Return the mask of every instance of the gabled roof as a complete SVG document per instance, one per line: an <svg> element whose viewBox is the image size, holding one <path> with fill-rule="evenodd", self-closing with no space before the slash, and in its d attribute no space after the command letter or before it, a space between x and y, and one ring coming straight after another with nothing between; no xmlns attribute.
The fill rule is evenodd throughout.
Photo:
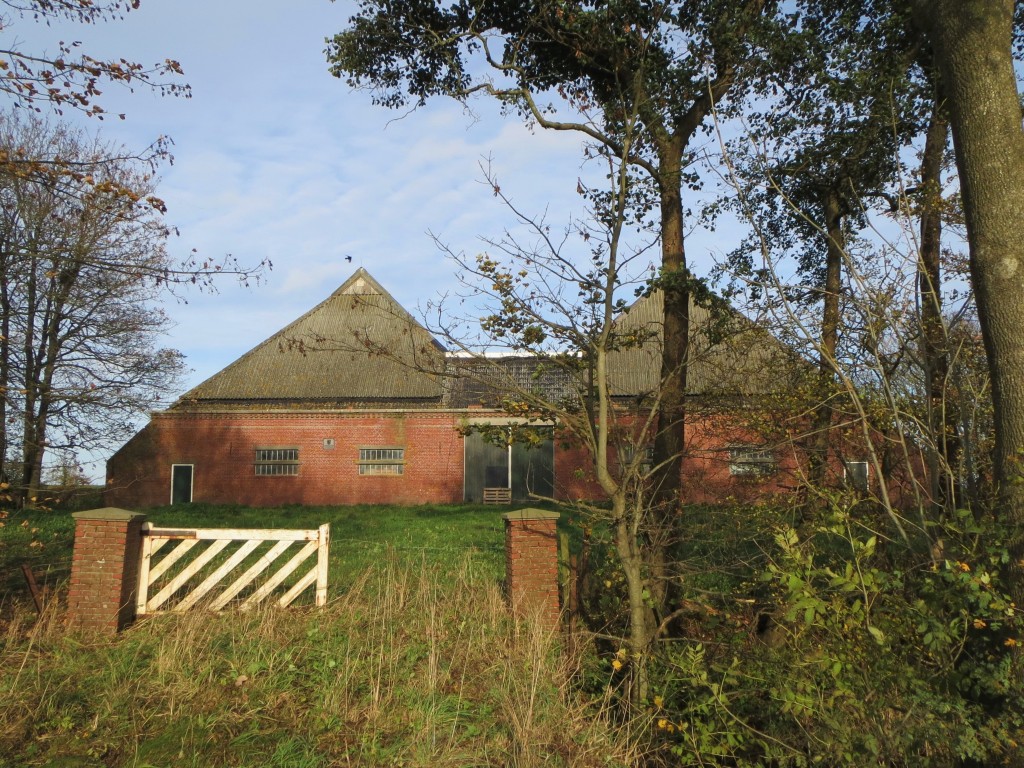
<svg viewBox="0 0 1024 768"><path fill-rule="evenodd" d="M326 300L178 399L172 410L222 408L374 406L388 404L461 409L475 404L495 405L502 399L498 389L506 385L509 391L541 391L557 399L578 398L585 387L567 370L535 358L519 357L483 361L446 358L445 349L362 267ZM794 369L794 356L769 333L717 299L712 310L691 301L691 338L688 392L692 395L754 395L780 391ZM608 362L612 396L642 397L656 392L660 380L663 300L660 290L637 300L616 322L618 335L643 339L641 343L613 351Z"/></svg>
<svg viewBox="0 0 1024 768"><path fill-rule="evenodd" d="M785 392L792 385L794 377L806 369L793 353L767 331L749 320L718 297L710 296L705 307L691 297L689 366L687 380L688 395L717 396L751 396ZM445 403L455 408L476 404L498 407L506 394L532 393L554 403L581 402L587 389L584 371L557 359L526 356L455 359L448 365L452 375ZM623 346L609 354L608 369L611 394L617 398L643 398L655 394L660 384L663 335L663 293L655 291L637 301L615 320L615 331Z"/></svg>
<svg viewBox="0 0 1024 768"><path fill-rule="evenodd" d="M783 391L801 366L795 364L795 355L765 329L749 320L719 298L713 296L709 306L703 306L690 297L690 346L688 351L687 390L689 395L755 395ZM640 396L653 393L659 388L663 337L663 292L655 291L635 302L615 323L619 336L634 336L644 341L612 352L608 363L611 391L618 396Z"/></svg>
<svg viewBox="0 0 1024 768"><path fill-rule="evenodd" d="M315 403L330 404L391 401L438 401L442 393L441 380L423 370L443 370L444 348L361 266L351 277L326 300L264 341L234 362L181 397L173 407L177 409L225 404Z"/></svg>

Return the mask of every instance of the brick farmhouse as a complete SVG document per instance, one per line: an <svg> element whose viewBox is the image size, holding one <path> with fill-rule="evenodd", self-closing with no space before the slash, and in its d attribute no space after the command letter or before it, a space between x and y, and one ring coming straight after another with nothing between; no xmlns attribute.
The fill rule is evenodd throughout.
<svg viewBox="0 0 1024 768"><path fill-rule="evenodd" d="M531 443L498 444L473 427L516 424L523 421L510 416L493 381L483 384L471 372L481 364L449 353L361 267L329 298L161 411L107 461L106 504L132 509L195 501L251 505L406 504L482 501L487 496L520 500L535 496L568 500L596 496L588 454L559 435L557 423L539 426ZM766 332L732 312L723 319L694 304L683 491L688 502L761 497L790 490L800 469L799 452L770 408L774 398L787 393L805 367ZM609 377L624 427L642 415L659 381L661 300L658 292L638 300L619 321L625 326L645 331L648 342L614 354ZM534 358L505 357L486 362L518 386L544 386L564 397L578 393L581 385L563 373L545 372Z"/></svg>

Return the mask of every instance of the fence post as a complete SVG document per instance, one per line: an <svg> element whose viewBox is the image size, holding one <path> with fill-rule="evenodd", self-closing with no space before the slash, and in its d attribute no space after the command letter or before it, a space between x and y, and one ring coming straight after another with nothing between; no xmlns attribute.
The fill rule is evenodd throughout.
<svg viewBox="0 0 1024 768"><path fill-rule="evenodd" d="M319 532L317 560L317 572L315 592L315 603L319 607L326 605L327 597L329 560L330 524L324 524L319 527Z"/></svg>
<svg viewBox="0 0 1024 768"><path fill-rule="evenodd" d="M142 525L146 515L115 508L104 508L73 513L76 524L71 580L68 601L68 624L73 628L112 636L134 620Z"/></svg>
<svg viewBox="0 0 1024 768"><path fill-rule="evenodd" d="M559 618L558 548L557 527L558 513L535 509L524 509L502 514L505 524L506 580L508 595L513 610L518 613L535 612L540 622L549 627L557 626Z"/></svg>

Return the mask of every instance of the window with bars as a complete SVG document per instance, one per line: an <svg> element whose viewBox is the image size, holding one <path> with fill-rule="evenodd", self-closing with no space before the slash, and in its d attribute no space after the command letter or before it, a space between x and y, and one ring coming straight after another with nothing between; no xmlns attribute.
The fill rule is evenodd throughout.
<svg viewBox="0 0 1024 768"><path fill-rule="evenodd" d="M752 477L765 477L777 473L777 465L772 451L750 446L737 446L730 449L730 459L729 470L731 476Z"/></svg>
<svg viewBox="0 0 1024 768"><path fill-rule="evenodd" d="M396 476L404 474L405 454L405 449L397 447L375 447L371 448L359 448L358 474L365 476Z"/></svg>
<svg viewBox="0 0 1024 768"><path fill-rule="evenodd" d="M260 476L298 476L299 462L299 448L287 448L269 447L267 448L255 448L255 475Z"/></svg>
<svg viewBox="0 0 1024 768"><path fill-rule="evenodd" d="M641 474L648 474L652 471L654 455L654 449L653 445L646 445L638 447L630 444L626 444L620 447L620 464L624 466L632 462L638 452L641 457L638 467Z"/></svg>

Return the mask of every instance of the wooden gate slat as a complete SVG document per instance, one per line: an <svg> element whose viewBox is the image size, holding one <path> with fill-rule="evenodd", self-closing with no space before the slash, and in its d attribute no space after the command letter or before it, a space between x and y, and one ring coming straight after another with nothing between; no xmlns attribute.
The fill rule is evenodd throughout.
<svg viewBox="0 0 1024 768"><path fill-rule="evenodd" d="M149 591L151 560L154 549L154 540L148 537L143 537L140 558L138 584L135 597L136 601L136 615L145 615L146 609L147 596Z"/></svg>
<svg viewBox="0 0 1024 768"><path fill-rule="evenodd" d="M149 576L149 583L152 584L158 580L170 567L195 546L198 542L194 540L184 540L170 552L155 566L151 568Z"/></svg>
<svg viewBox="0 0 1024 768"><path fill-rule="evenodd" d="M147 603L147 611L153 611L167 600L204 566L229 544L231 540L219 540L214 542L203 552L176 576Z"/></svg>
<svg viewBox="0 0 1024 768"><path fill-rule="evenodd" d="M286 607L292 602L307 588L316 582L317 576L317 569L314 567L285 593L278 601L279 607Z"/></svg>
<svg viewBox="0 0 1024 768"><path fill-rule="evenodd" d="M244 601L241 607L245 609L260 601L275 588L318 548L317 542L311 541L296 553L280 570Z"/></svg>
<svg viewBox="0 0 1024 768"><path fill-rule="evenodd" d="M149 536L145 537L151 542L151 551L154 555L157 552L171 540L167 538L160 538Z"/></svg>
<svg viewBox="0 0 1024 768"><path fill-rule="evenodd" d="M204 567L234 542L242 542L240 546L175 605L172 610L180 613L194 607L218 588L218 584L238 567L266 541L274 544L209 604L210 609L218 611L255 581L296 541L305 543L293 556L245 599L241 607L245 609L263 600L289 577L316 551L316 564L292 585L277 602L281 606L288 606L305 590L314 585L316 606L326 605L330 526L326 524L315 530L261 529L219 529L155 528L146 523L140 545L136 610L138 615L154 613L193 578L199 577ZM161 577L169 576L171 569L201 541L212 542L151 596ZM176 543L157 564L153 566L153 556L171 542Z"/></svg>
<svg viewBox="0 0 1024 768"><path fill-rule="evenodd" d="M241 576L226 589L210 606L212 610L219 610L240 592L279 557L283 552L291 546L292 541L279 541Z"/></svg>
<svg viewBox="0 0 1024 768"><path fill-rule="evenodd" d="M219 567L175 606L173 611L182 612L189 609L211 590L223 577L240 563L263 542L258 539L253 539L246 542Z"/></svg>
<svg viewBox="0 0 1024 768"><path fill-rule="evenodd" d="M246 540L250 539L271 540L307 541L316 539L318 535L317 530L279 529L232 529L226 528L220 529L150 528L147 535L155 537L167 537L180 539L217 540L223 539Z"/></svg>

